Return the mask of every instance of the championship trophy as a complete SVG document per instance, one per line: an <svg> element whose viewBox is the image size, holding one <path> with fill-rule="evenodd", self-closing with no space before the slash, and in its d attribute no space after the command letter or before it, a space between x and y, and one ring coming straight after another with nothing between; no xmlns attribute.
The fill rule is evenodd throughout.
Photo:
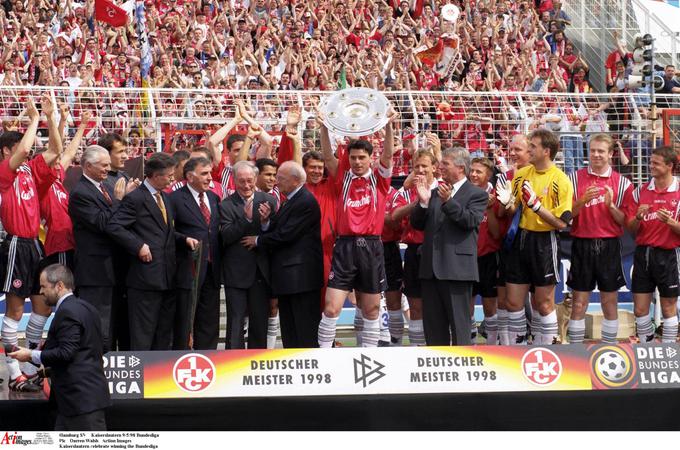
<svg viewBox="0 0 680 450"><path fill-rule="evenodd" d="M442 19L449 22L456 22L460 13L460 9L456 5L452 4L447 4L441 8L440 14Z"/></svg>
<svg viewBox="0 0 680 450"><path fill-rule="evenodd" d="M388 112L391 104L386 97L379 91L362 87L356 87L335 92L321 101L320 110L323 115L323 121L327 128L334 133L339 135L356 138L372 134L383 128L388 123Z"/></svg>

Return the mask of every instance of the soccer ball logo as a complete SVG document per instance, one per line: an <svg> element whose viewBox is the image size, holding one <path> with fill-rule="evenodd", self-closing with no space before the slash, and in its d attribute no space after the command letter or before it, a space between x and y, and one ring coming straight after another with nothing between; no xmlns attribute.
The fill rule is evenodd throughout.
<svg viewBox="0 0 680 450"><path fill-rule="evenodd" d="M607 351L600 355L597 361L596 366L597 371L602 374L605 379L612 382L617 383L623 380L628 373L629 369L627 362L619 353L612 351Z"/></svg>
<svg viewBox="0 0 680 450"><path fill-rule="evenodd" d="M595 346L591 347L592 353L590 358L591 378L594 389L629 388L637 386L636 377L636 368L633 362L632 349L626 345L610 345L606 346Z"/></svg>

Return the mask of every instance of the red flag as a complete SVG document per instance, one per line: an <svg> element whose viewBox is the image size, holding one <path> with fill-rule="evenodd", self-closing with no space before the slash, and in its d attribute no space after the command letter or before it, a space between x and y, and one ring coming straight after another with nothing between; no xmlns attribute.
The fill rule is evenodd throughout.
<svg viewBox="0 0 680 450"><path fill-rule="evenodd" d="M443 40L440 38L437 43L432 47L417 53L416 55L420 60L424 64L425 64L431 68L441 59L443 52Z"/></svg>
<svg viewBox="0 0 680 450"><path fill-rule="evenodd" d="M116 5L108 0L95 0L95 17L97 20L105 22L117 27L126 25L128 17L126 11Z"/></svg>

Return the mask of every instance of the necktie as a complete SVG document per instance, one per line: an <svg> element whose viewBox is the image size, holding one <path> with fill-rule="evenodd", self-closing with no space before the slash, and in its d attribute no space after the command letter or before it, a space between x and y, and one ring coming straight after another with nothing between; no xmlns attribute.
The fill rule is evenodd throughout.
<svg viewBox="0 0 680 450"><path fill-rule="evenodd" d="M205 195L203 192L199 193L199 207L204 219L209 226L210 223L211 213L207 206L205 202Z"/></svg>
<svg viewBox="0 0 680 450"><path fill-rule="evenodd" d="M103 185L100 184L100 189L105 199L106 203L110 206L112 205L112 200L106 189Z"/></svg>
<svg viewBox="0 0 680 450"><path fill-rule="evenodd" d="M165 206L160 192L156 192L155 197L159 208L162 215L163 219L166 224L168 223L167 218L167 214Z"/></svg>

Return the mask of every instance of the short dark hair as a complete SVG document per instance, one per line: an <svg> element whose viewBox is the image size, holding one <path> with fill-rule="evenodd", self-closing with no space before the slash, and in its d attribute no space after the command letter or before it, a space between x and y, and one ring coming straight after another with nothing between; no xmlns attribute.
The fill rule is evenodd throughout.
<svg viewBox="0 0 680 450"><path fill-rule="evenodd" d="M269 158L261 158L256 160L255 164L258 170L258 171L262 172L263 169L268 166L275 167L273 168L278 169L278 167L277 163L273 160Z"/></svg>
<svg viewBox="0 0 680 450"><path fill-rule="evenodd" d="M665 164L671 164L673 169L678 166L678 155L676 151L672 147L668 146L664 146L656 148L652 151L652 155L657 155L662 157Z"/></svg>
<svg viewBox="0 0 680 450"><path fill-rule="evenodd" d="M185 179L188 173L194 171L198 167L200 167L212 165L212 163L209 159L202 157L195 157L189 159L183 168L183 175Z"/></svg>
<svg viewBox="0 0 680 450"><path fill-rule="evenodd" d="M156 174L160 172L164 171L170 168L174 168L177 164L173 158L173 157L166 153L153 153L148 159L145 163L144 168L144 173L145 177L150 178Z"/></svg>
<svg viewBox="0 0 680 450"><path fill-rule="evenodd" d="M191 152L199 152L204 154L206 159L207 159L212 162L213 161L213 157L212 153L207 147L203 146L198 146L193 148L192 148Z"/></svg>
<svg viewBox="0 0 680 450"><path fill-rule="evenodd" d="M369 141L362 139L351 140L347 147L348 156L351 151L355 149L362 150L367 152L370 157L373 152L373 146Z"/></svg>
<svg viewBox="0 0 680 450"><path fill-rule="evenodd" d="M230 151L235 143L240 142L244 142L246 138L246 136L245 135L237 134L233 134L228 137L227 142L227 150Z"/></svg>
<svg viewBox="0 0 680 450"><path fill-rule="evenodd" d="M1 154L2 149L6 147L11 150L13 146L22 140L25 134L15 131L7 131L0 134L0 152ZM3 156L0 154L0 160Z"/></svg>
<svg viewBox="0 0 680 450"><path fill-rule="evenodd" d="M48 282L54 285L60 281L63 283L65 288L70 290L74 290L74 278L73 274L69 268L61 264L56 263L48 266L42 271L45 275Z"/></svg>
<svg viewBox="0 0 680 450"><path fill-rule="evenodd" d="M109 152L111 152L115 143L118 142L122 143L123 145L127 145L127 141L120 134L116 133L107 133L102 136L98 140L97 144L104 148Z"/></svg>
<svg viewBox="0 0 680 450"><path fill-rule="evenodd" d="M560 147L558 137L552 132L548 130L544 129L538 129L529 134L529 140L536 138L540 139L541 146L545 148L549 148L550 152L550 159L554 160L558 152Z"/></svg>
<svg viewBox="0 0 680 450"><path fill-rule="evenodd" d="M315 160L323 162L325 162L325 161L321 153L317 151L313 150L312 150L305 153L302 158L302 163L303 167L306 167L310 159L311 160Z"/></svg>
<svg viewBox="0 0 680 450"><path fill-rule="evenodd" d="M178 164L189 159L190 159L191 156L189 152L185 150L176 150L172 155L173 159L175 160L176 164Z"/></svg>

